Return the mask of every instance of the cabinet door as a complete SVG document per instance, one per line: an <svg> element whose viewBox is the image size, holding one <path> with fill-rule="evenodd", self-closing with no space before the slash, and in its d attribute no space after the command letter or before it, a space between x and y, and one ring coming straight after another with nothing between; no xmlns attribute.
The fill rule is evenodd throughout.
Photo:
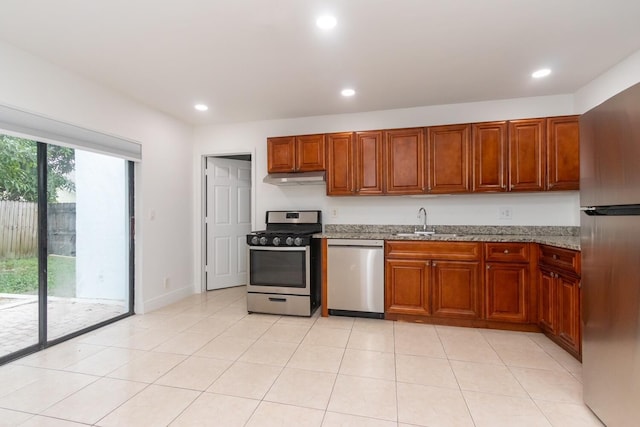
<svg viewBox="0 0 640 427"><path fill-rule="evenodd" d="M291 136L292 137L276 137L267 139L267 151L268 173L291 172L295 171L295 164L296 160L295 151L296 148L295 137Z"/></svg>
<svg viewBox="0 0 640 427"><path fill-rule="evenodd" d="M556 332L559 338L578 353L580 352L580 314L579 279L560 274L556 274L557 298L557 327Z"/></svg>
<svg viewBox="0 0 640 427"><path fill-rule="evenodd" d="M356 175L356 192L361 195L379 195L383 193L383 131L373 131L369 132L356 132L356 165L355 169Z"/></svg>
<svg viewBox="0 0 640 427"><path fill-rule="evenodd" d="M507 140L508 130L506 121L501 122L479 123L472 125L472 156L473 160L472 175L472 190L475 192L499 192L507 190L507 184L508 172L507 168L508 162L508 150Z"/></svg>
<svg viewBox="0 0 640 427"><path fill-rule="evenodd" d="M509 174L509 187L510 191L543 191L545 188L545 170L544 166L545 158L545 146L544 142L545 134L545 118L541 119L530 119L511 121L509 123L509 149L510 153Z"/></svg>
<svg viewBox="0 0 640 427"><path fill-rule="evenodd" d="M327 172L326 176L327 186L327 195L353 195L355 191L354 176L354 143L353 133L335 133L326 136L327 152Z"/></svg>
<svg viewBox="0 0 640 427"><path fill-rule="evenodd" d="M521 323L528 321L528 313L529 299L528 294L529 272L529 268L527 264L494 263L486 263L485 280L486 319L492 320Z"/></svg>
<svg viewBox="0 0 640 427"><path fill-rule="evenodd" d="M470 144L470 125L452 125L448 126L427 127L428 177L427 191L431 193L451 193L470 192L470 164L469 160Z"/></svg>
<svg viewBox="0 0 640 427"><path fill-rule="evenodd" d="M429 286L429 280L430 262L422 260L387 260L385 273L386 277L385 284L385 313L424 315L430 315Z"/></svg>
<svg viewBox="0 0 640 427"><path fill-rule="evenodd" d="M433 288L433 316L467 318L481 318L481 303L479 284L479 262L453 261L434 261L432 263L433 274L432 278Z"/></svg>
<svg viewBox="0 0 640 427"><path fill-rule="evenodd" d="M567 117L556 117L547 119L547 189L552 190L575 190L579 189L580 168L579 163L579 124L577 115Z"/></svg>
<svg viewBox="0 0 640 427"><path fill-rule="evenodd" d="M405 129L385 131L386 159L386 194L418 194L423 193L425 187L424 182L425 173L424 168L425 163L424 146L424 128L414 128L410 129Z"/></svg>
<svg viewBox="0 0 640 427"><path fill-rule="evenodd" d="M556 295L555 274L549 271L543 269L539 269L538 276L538 284L539 288L538 295L538 314L539 324L542 329L553 334L556 334L556 315L557 311L556 307L557 301Z"/></svg>
<svg viewBox="0 0 640 427"><path fill-rule="evenodd" d="M325 170L325 137L322 133L315 135L296 136L296 171L302 172L311 171L321 171Z"/></svg>

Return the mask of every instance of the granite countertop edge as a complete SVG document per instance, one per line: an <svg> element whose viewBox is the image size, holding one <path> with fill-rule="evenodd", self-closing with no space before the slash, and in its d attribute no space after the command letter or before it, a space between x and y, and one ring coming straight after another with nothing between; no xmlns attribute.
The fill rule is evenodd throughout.
<svg viewBox="0 0 640 427"><path fill-rule="evenodd" d="M489 234L461 234L454 236L450 235L416 236L398 236L394 233L378 232L367 233L329 232L326 232L313 235L314 238L341 239L385 240L432 241L483 242L503 242L526 243L536 243L574 250L580 250L580 238L576 236L542 235Z"/></svg>

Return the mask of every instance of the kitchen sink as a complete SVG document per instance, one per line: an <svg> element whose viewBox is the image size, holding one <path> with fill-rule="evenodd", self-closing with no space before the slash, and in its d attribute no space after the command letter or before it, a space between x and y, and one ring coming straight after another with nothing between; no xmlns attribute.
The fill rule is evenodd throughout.
<svg viewBox="0 0 640 427"><path fill-rule="evenodd" d="M400 237L422 237L426 238L435 237L458 237L462 235L454 233L448 233L426 232L406 232L404 233L394 233L393 236Z"/></svg>

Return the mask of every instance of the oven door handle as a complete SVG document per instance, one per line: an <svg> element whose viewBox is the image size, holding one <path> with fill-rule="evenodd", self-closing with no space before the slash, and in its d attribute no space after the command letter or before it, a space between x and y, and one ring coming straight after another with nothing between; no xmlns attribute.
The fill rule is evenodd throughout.
<svg viewBox="0 0 640 427"><path fill-rule="evenodd" d="M299 252L303 252L307 250L307 246L295 247L283 247L279 246L275 247L276 246L270 247L261 247L251 246L250 245L249 250L254 251L254 250L261 251L282 251Z"/></svg>

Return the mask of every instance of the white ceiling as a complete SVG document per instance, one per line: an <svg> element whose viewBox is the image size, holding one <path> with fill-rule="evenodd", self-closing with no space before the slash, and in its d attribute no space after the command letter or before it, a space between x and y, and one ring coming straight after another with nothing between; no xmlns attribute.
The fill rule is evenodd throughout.
<svg viewBox="0 0 640 427"><path fill-rule="evenodd" d="M56 0L0 0L0 39L191 124L200 124L323 115L486 100L572 93L640 48L640 1L632 0ZM339 25L329 34L314 27L315 17L324 12L334 13ZM552 76L534 81L530 72L542 67L553 68ZM339 91L348 85L358 91L354 98L341 98ZM194 103L207 103L211 109L203 114L193 109Z"/></svg>

